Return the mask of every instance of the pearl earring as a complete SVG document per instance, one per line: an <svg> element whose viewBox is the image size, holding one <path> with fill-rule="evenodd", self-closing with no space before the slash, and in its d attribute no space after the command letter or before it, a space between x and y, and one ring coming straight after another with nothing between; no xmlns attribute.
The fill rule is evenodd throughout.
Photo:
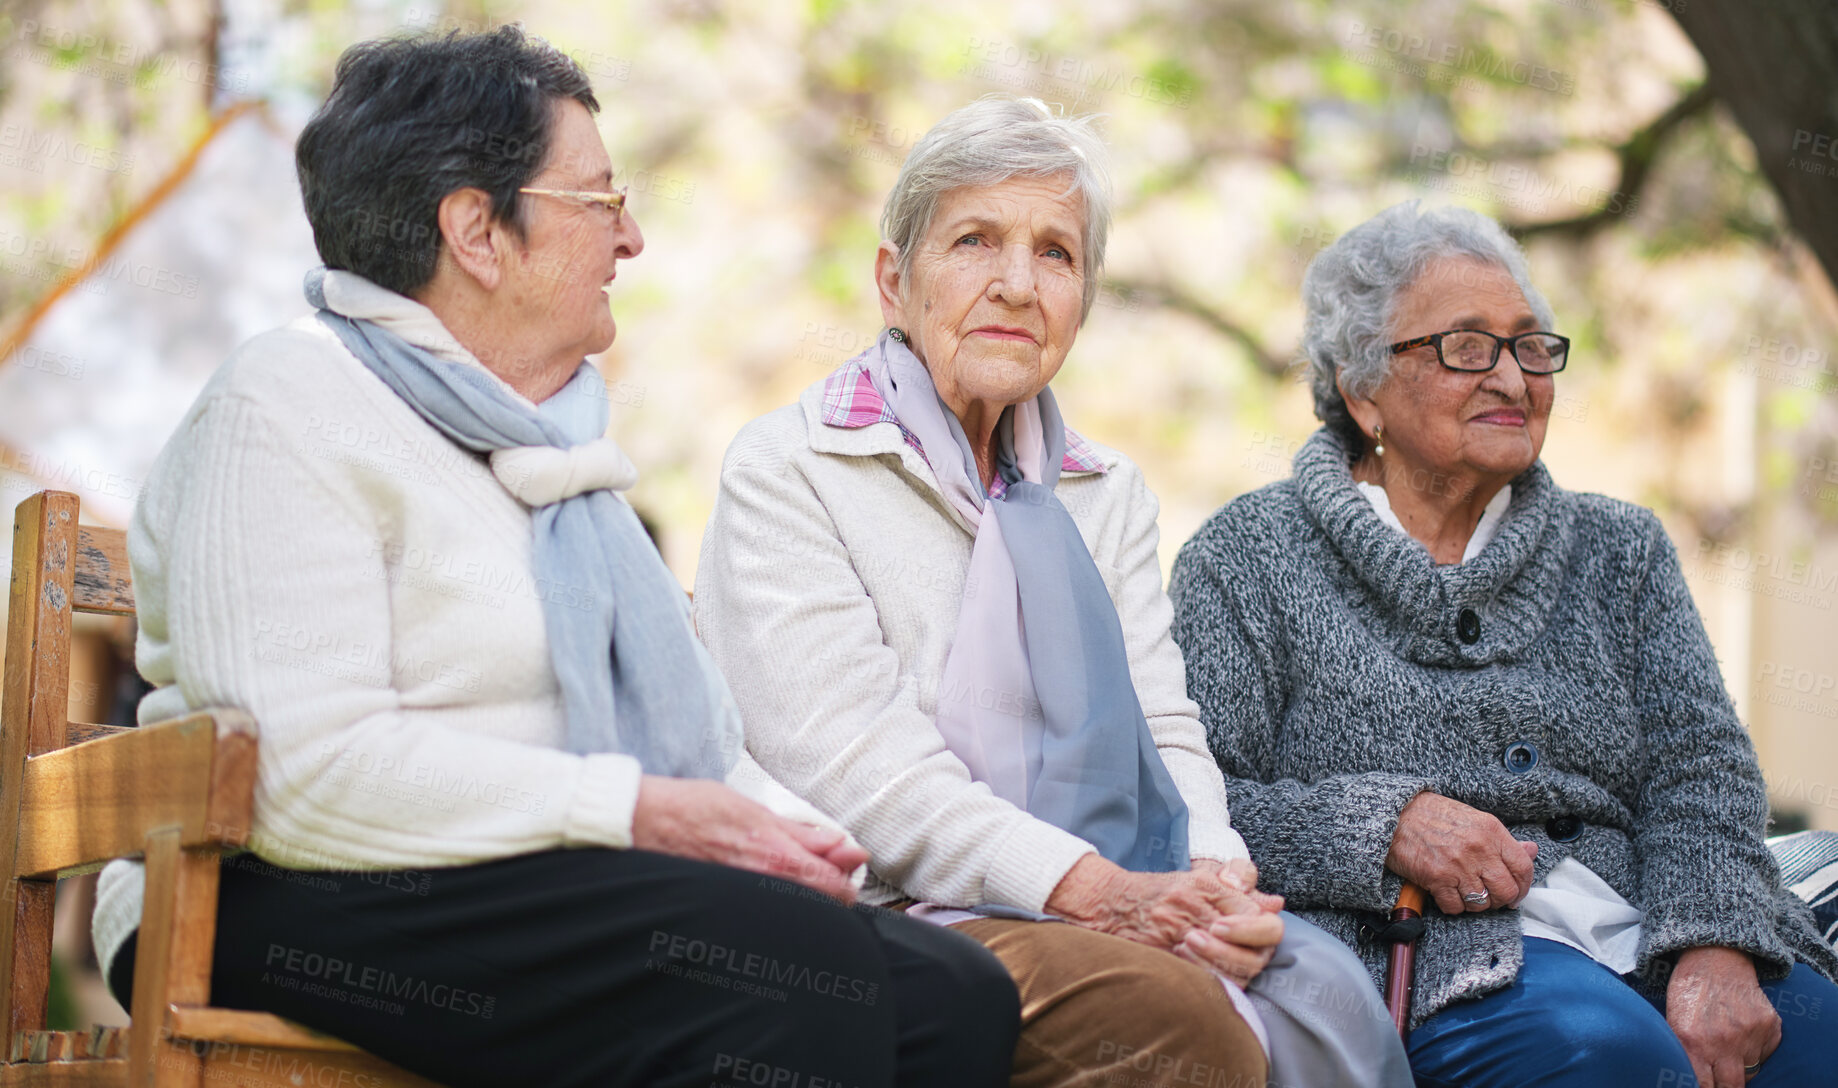
<svg viewBox="0 0 1838 1088"><path fill-rule="evenodd" d="M904 343L908 337L902 329L896 327L889 329L889 336L896 342Z"/></svg>
<svg viewBox="0 0 1838 1088"><path fill-rule="evenodd" d="M1386 451L1383 442L1383 431L1382 426L1375 427L1374 434L1375 445L1374 450L1375 455L1382 457Z"/></svg>

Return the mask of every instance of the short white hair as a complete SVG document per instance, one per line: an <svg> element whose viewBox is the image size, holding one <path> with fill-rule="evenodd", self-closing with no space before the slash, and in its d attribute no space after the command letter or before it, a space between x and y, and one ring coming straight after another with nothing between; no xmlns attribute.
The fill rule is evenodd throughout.
<svg viewBox="0 0 1838 1088"><path fill-rule="evenodd" d="M896 247L902 285L910 277L913 251L930 226L942 195L957 188L994 185L1013 178L1072 176L1067 193L1083 195L1084 298L1081 320L1088 315L1099 290L1111 212L1111 184L1108 150L1095 130L1095 115L1060 116L1039 99L990 94L951 113L934 125L908 154L881 216L881 236Z"/></svg>
<svg viewBox="0 0 1838 1088"><path fill-rule="evenodd" d="M1363 436L1336 384L1337 377L1356 398L1369 399L1385 382L1393 357L1388 347L1395 341L1393 323L1398 297L1437 259L1466 256L1502 268L1513 278L1542 328L1550 331L1555 320L1547 300L1531 283L1524 252L1495 220L1466 208L1450 207L1425 209L1415 200L1392 206L1341 236L1312 260L1303 282L1305 314L1302 348L1308 362L1316 417L1347 440L1349 450L1363 450Z"/></svg>

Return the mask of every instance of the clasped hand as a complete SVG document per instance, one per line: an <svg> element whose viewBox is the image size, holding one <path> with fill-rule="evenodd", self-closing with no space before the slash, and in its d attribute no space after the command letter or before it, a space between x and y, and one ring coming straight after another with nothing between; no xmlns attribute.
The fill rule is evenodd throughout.
<svg viewBox="0 0 1838 1088"><path fill-rule="evenodd" d="M1083 926L1169 951L1199 965L1216 970L1244 986L1268 965L1283 934L1282 897L1256 891L1257 870L1250 861L1219 862L1199 859L1188 872L1132 873L1094 854L1079 859L1046 902L1047 912Z"/></svg>

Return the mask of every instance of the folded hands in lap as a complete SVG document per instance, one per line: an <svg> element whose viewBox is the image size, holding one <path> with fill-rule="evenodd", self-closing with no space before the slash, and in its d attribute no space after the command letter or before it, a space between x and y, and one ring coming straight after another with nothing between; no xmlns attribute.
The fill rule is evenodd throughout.
<svg viewBox="0 0 1838 1088"><path fill-rule="evenodd" d="M868 860L866 852L842 832L785 819L720 782L644 775L632 819L634 848L726 865L794 881L849 904L857 895L849 875Z"/></svg>
<svg viewBox="0 0 1838 1088"><path fill-rule="evenodd" d="M1047 901L1046 911L1073 923L1163 949L1199 965L1216 969L1243 986L1268 964L1283 933L1282 898L1256 891L1256 868L1248 861L1196 861L1191 870L1165 873L1132 873L1094 854L1085 856L1069 871Z"/></svg>

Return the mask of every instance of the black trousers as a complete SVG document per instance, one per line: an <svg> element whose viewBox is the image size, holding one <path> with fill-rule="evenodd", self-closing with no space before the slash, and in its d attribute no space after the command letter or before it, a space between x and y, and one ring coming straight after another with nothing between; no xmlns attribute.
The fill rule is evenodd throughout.
<svg viewBox="0 0 1838 1088"><path fill-rule="evenodd" d="M647 852L597 849L543 853L461 868L371 873L312 873L276 868L249 854L223 862L212 988L214 1005L272 1012L342 1039L447 1086L669 1086L764 1085L770 1088L858 1088L899 1085L1006 1085L1019 1024L1018 993L1000 961L970 938L875 908L849 908L794 884L718 865ZM133 942L118 955L108 982L125 1005L132 987Z"/></svg>

